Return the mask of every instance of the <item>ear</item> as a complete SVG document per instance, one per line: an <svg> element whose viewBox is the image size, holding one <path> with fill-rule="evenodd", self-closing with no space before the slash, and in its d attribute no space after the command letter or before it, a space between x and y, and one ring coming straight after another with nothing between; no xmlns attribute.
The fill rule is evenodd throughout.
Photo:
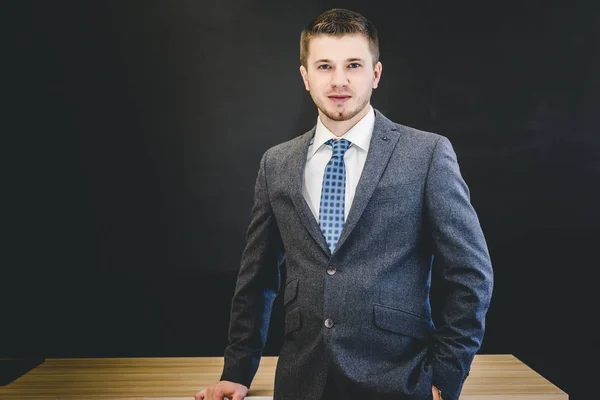
<svg viewBox="0 0 600 400"><path fill-rule="evenodd" d="M375 89L378 87L379 80L381 79L382 69L382 63L378 61L374 69L374 78L372 88Z"/></svg>
<svg viewBox="0 0 600 400"><path fill-rule="evenodd" d="M305 90L310 91L309 83L308 80L307 76L307 72L306 68L302 65L300 67L300 72L305 86Z"/></svg>

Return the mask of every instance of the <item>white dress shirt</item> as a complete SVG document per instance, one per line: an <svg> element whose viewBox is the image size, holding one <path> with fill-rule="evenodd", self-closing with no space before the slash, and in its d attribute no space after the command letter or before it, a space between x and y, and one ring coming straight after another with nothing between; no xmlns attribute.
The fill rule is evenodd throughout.
<svg viewBox="0 0 600 400"><path fill-rule="evenodd" d="M317 222L319 221L319 213L322 185L325 168L332 155L332 148L324 143L331 138L338 139L331 131L324 126L318 116L315 134L309 146L303 180L303 195ZM369 148L374 126L375 114L371 105L369 112L347 132L339 138L344 138L351 142L351 146L347 150L344 156L346 175L344 218L346 220L355 195L355 191L363 169Z"/></svg>

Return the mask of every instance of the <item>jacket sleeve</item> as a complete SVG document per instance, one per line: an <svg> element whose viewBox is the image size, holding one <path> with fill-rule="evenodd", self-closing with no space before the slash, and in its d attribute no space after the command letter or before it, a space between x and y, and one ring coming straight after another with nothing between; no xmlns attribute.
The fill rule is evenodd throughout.
<svg viewBox="0 0 600 400"><path fill-rule="evenodd" d="M471 204L469 190L461 175L455 153L449 140L442 136L436 143L428 172L425 198L427 219L429 223L434 257L432 274L438 279L443 296L441 300L440 320L436 324L430 362L433 368L433 384L441 390L445 399L458 399L474 357L481 346L485 328L485 319L491 298L493 286L493 273L487 245L476 213Z"/></svg>
<svg viewBox="0 0 600 400"><path fill-rule="evenodd" d="M251 219L246 236L246 245L242 255L241 262L231 306L228 338L229 342L224 353L224 366L221 379L236 382L249 387L257 371L267 336L273 302L280 288L280 278L279 263L283 254L283 246L273 211L270 204L266 179L267 151L262 157L255 185L254 200Z"/></svg>

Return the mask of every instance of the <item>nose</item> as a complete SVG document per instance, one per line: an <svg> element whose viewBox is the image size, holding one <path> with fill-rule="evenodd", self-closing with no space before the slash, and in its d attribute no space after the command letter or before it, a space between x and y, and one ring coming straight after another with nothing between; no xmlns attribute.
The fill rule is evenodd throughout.
<svg viewBox="0 0 600 400"><path fill-rule="evenodd" d="M336 68L332 71L331 78L331 86L334 87L346 87L348 84L348 77L344 68Z"/></svg>

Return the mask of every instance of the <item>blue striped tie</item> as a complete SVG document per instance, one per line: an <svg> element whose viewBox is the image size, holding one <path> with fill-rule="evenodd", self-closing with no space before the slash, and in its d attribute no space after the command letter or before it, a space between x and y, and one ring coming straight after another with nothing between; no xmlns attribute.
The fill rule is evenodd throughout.
<svg viewBox="0 0 600 400"><path fill-rule="evenodd" d="M326 166L323 178L319 215L319 224L332 255L344 226L346 171L345 171L344 154L351 144L348 140L344 139L335 140L331 139L324 143L333 147L332 157Z"/></svg>

